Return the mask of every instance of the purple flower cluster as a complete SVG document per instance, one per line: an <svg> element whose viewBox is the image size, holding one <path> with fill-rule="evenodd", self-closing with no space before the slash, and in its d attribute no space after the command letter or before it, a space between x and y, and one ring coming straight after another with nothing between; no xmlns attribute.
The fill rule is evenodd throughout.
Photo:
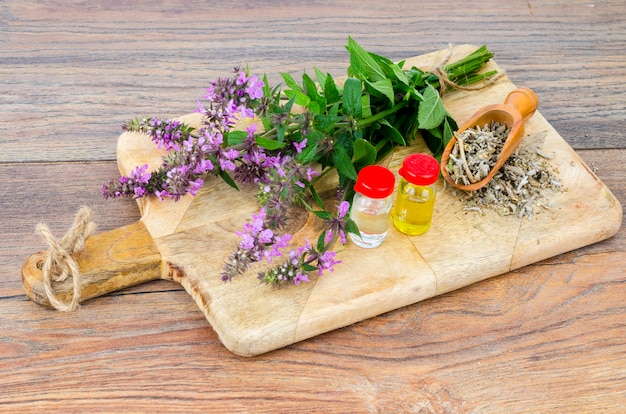
<svg viewBox="0 0 626 414"><path fill-rule="evenodd" d="M309 166L299 164L292 156L286 155L283 156L277 155L266 160L266 164L270 167L265 181L260 187L258 198L262 206L266 208L268 212L268 219L269 225L275 228L283 227L286 223L288 210L292 205L300 203L307 187L311 182L319 173L314 169Z"/></svg>
<svg viewBox="0 0 626 414"><path fill-rule="evenodd" d="M337 213L330 221L330 225L325 235L324 241L326 244L333 243L336 239L337 236L339 236L341 243L344 244L346 243L346 238L347 224L346 217L350 209L350 205L347 201L343 201L339 204Z"/></svg>
<svg viewBox="0 0 626 414"><path fill-rule="evenodd" d="M147 133L159 148L164 148L169 154L159 169L151 173L146 172L147 166L140 167L129 176L103 185L102 192L105 198L126 196L141 197L150 194L154 194L161 199L170 198L176 200L188 193L194 196L204 183L204 176L210 172L217 174L228 171L235 171L235 177L245 178L249 181L266 180L267 172L273 165L267 164L263 149L253 146L256 126L249 128L247 144L242 146L243 152L224 143L224 136L235 124L239 116L254 117L253 103L263 96L263 83L255 76L247 76L244 71L237 71L233 78L224 78L213 81L203 97L208 100L207 106L200 102L198 110L203 113L203 126L195 137L191 135L193 128L174 120L163 120L156 118L148 118L130 121L123 126L124 130ZM239 173L237 163L241 164L242 169Z"/></svg>
<svg viewBox="0 0 626 414"><path fill-rule="evenodd" d="M304 195L318 171L298 162L298 156L307 146L306 128L297 127L299 117L291 119L285 111L280 117L272 117L270 129L275 134L295 122L295 130L302 130L302 134L288 145L281 145L279 150L267 150L260 142L268 148L277 148L273 145L266 145L268 138L258 133L256 124L249 125L244 134L232 130L240 118L263 115L269 104L268 97L263 96L263 83L255 76L248 76L246 72L236 69L233 78L220 78L212 82L198 103L197 111L203 115L202 126L198 131L178 121L147 118L133 120L124 125L124 130L146 133L158 147L168 152L158 170L149 172L147 165L135 168L130 174L104 185L102 190L105 197L131 196L137 198L154 193L159 199L170 198L177 200L185 194L195 195L203 185L207 174L217 174L232 183L227 174L231 172L238 183L259 185L257 197L262 207L259 213L237 233L242 239L223 267L222 280L229 281L236 275L245 273L252 263L281 256L281 249L285 249L292 238L290 234L279 234L275 230L285 226L289 209L294 205L307 205ZM327 270L332 272L338 262L331 248L338 239L344 244L349 203L344 202L339 205L336 215L324 211L315 213L329 224L314 247L309 242L290 251L286 262L258 276L261 281L275 285L309 283L309 272L316 271L319 277Z"/></svg>
<svg viewBox="0 0 626 414"><path fill-rule="evenodd" d="M222 280L227 281L231 280L233 276L244 273L252 263L265 259L271 262L272 258L282 255L280 249L285 248L292 237L290 234L279 235L265 225L266 214L265 209L261 209L259 215L252 215L252 222L244 224L243 231L235 233L243 238L242 239L236 251L233 252L229 260L225 265L222 275Z"/></svg>
<svg viewBox="0 0 626 414"><path fill-rule="evenodd" d="M346 242L345 233L346 223L348 219L349 203L345 201L338 206L338 212L329 220L330 224L327 232L323 233L317 247L312 246L307 239L305 245L291 250L288 254L288 260L266 272L259 273L258 279L267 284L277 285L292 284L298 285L303 282L310 282L308 272L317 271L318 277L323 275L324 271L334 271L334 266L342 262L336 259L336 252L330 250L339 236L342 243ZM269 262L274 257L281 255L280 249L285 248L292 237L289 233L279 237L267 227L268 216L264 208L259 215L253 215L252 222L244 224L244 231L236 233L242 236L242 240L237 251L233 252L224 267L222 281L228 281L238 274L243 274L253 262L266 258Z"/></svg>
<svg viewBox="0 0 626 414"><path fill-rule="evenodd" d="M147 172L148 164L134 168L129 175L120 177L117 181L113 181L108 184L104 184L102 188L102 192L105 199L109 197L119 197L131 194L138 198L144 196L147 192L146 188L150 182L151 174Z"/></svg>
<svg viewBox="0 0 626 414"><path fill-rule="evenodd" d="M325 269L333 273L335 265L342 262L335 259L336 252L327 250L322 252L311 246L308 239L303 247L301 246L289 252L289 260L286 262L264 273L259 273L258 279L267 284L278 285L291 284L298 285L303 282L310 282L308 275L308 271L317 270L318 277L323 275Z"/></svg>
<svg viewBox="0 0 626 414"><path fill-rule="evenodd" d="M208 102L197 101L198 106L197 111L204 115L204 123L206 127L212 130L228 131L235 125L239 117L254 117L254 111L249 102L259 99L263 97L263 89L264 83L259 80L257 76L248 76L245 71L235 68L235 76L230 78L219 78L211 82L210 85L202 96Z"/></svg>

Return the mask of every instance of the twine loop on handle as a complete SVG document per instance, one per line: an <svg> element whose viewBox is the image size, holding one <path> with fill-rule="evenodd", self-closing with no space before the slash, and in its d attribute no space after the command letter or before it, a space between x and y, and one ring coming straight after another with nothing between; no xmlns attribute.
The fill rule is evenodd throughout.
<svg viewBox="0 0 626 414"><path fill-rule="evenodd" d="M36 230L42 239L49 247L42 265L43 278L45 293L51 305L59 311L68 312L74 310L78 306L81 294L80 273L78 265L72 254L83 250L85 246L85 240L96 230L96 225L92 220L92 210L84 205L78 212L72 226L64 236L59 240L54 237L47 225L42 223L37 225ZM67 304L57 298L52 285L53 282L62 282L72 276L73 292L71 301Z"/></svg>

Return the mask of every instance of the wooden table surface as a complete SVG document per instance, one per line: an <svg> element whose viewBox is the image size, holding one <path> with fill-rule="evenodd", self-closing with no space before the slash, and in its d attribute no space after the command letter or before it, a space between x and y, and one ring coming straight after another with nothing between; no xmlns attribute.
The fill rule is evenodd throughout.
<svg viewBox="0 0 626 414"><path fill-rule="evenodd" d="M122 122L139 115L179 116L190 112L212 78L228 74L233 66L247 63L255 74L266 73L275 84L283 71L297 75L318 67L340 77L348 65L345 46L350 35L367 49L397 60L465 43L487 44L515 84L536 90L543 115L626 206L626 1L597 1L503 2L491 0L457 2L379 1L231 1L208 5L200 1L122 2L4 0L0 5L0 265L0 412L334 412L619 413L626 404L626 233L623 228L608 240L253 358L237 357L225 349L193 301L180 286L164 281L152 282L89 301L70 314L45 309L28 300L21 287L21 266L29 255L45 248L33 229L44 221L59 238L67 229L81 204L91 206L100 232L129 224L140 218L133 200L102 200L99 186L117 175L115 148Z"/></svg>

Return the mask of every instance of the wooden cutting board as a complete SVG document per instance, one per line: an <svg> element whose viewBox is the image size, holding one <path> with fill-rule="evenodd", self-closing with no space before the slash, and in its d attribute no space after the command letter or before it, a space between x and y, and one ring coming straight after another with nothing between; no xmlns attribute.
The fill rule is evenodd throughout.
<svg viewBox="0 0 626 414"><path fill-rule="evenodd" d="M219 277L223 264L240 239L235 234L258 208L253 189L237 192L218 179L209 180L195 198L187 196L178 201L160 201L153 197L138 200L142 219L137 223L88 238L85 251L76 255L83 277L82 301L135 284L161 278L180 283L196 302L226 347L237 355L254 356L411 304L610 237L621 227L622 209L617 199L542 116L538 111L526 124L526 137L521 146L533 145L554 156L552 162L566 190L551 197L551 207L529 220L485 210L483 215L463 210L464 205L440 180L432 227L426 235L409 237L390 227L388 238L382 246L373 250L364 250L350 243L339 250L338 258L343 261L334 271L308 283L279 289L260 284L255 276L259 266L229 283L223 283ZM455 91L445 96L444 104L460 125L484 105L502 102L515 85L505 76L488 88L478 91ZM161 163L161 154L147 136L125 132L118 140L118 163L121 174L127 175L135 166L146 163L155 168ZM29 296L38 303L48 305L41 282L42 276L38 266L43 252L30 257L23 267L23 284ZM293 241L301 242L307 237L314 243L321 225L316 218L302 213L292 224L296 233ZM413 152L428 152L425 144L419 139L415 145L398 149L384 161L396 173L404 157ZM444 50L407 60L407 64L429 70L449 52ZM70 297L71 281L55 286L60 299ZM468 45L455 48L452 60L460 59L476 48ZM197 114L180 118L191 123L198 123ZM487 66L502 71L493 61Z"/></svg>

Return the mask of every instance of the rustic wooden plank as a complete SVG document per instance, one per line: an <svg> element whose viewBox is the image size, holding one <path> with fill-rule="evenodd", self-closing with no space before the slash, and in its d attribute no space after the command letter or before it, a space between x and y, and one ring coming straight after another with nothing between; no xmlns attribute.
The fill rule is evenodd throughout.
<svg viewBox="0 0 626 414"><path fill-rule="evenodd" d="M625 224L613 238L400 310L252 359L241 359L227 352L187 294L171 282L157 281L92 301L70 316L40 309L22 294L18 272L26 256L43 247L34 233L34 224L45 220L59 236L68 227L80 203L93 206L100 231L134 222L140 216L133 202L103 202L96 188L115 173L115 142L121 122L134 115L153 114L172 117L187 112L208 79L226 73L234 63L245 62L274 76L283 69L297 74L316 65L338 75L345 71L345 39L350 33L366 47L396 59L445 47L449 43L487 43L512 78L539 93L541 113L585 160L625 206L624 131L624 1L512 2L481 1L420 3L417 8L400 1L382 2L232 2L211 5L167 0L152 5L117 2L44 2L7 0L0 5L0 206L0 262L4 266L0 276L0 410L15 412L127 411L388 412L621 412L626 400L624 389L624 280Z"/></svg>

